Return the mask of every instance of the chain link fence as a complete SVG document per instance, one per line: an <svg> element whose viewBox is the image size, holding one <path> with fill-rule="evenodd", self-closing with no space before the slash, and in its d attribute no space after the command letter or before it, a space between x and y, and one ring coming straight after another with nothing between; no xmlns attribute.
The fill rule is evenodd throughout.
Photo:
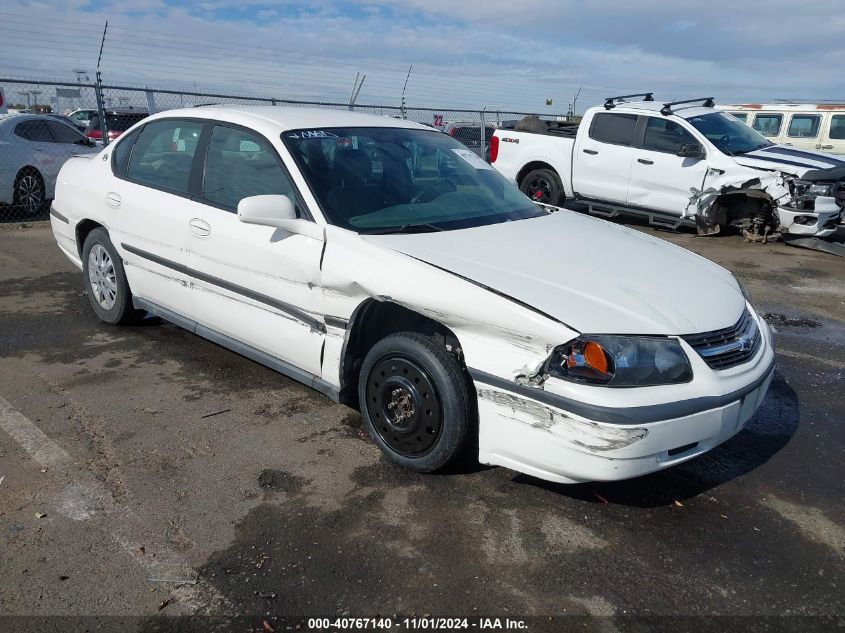
<svg viewBox="0 0 845 633"><path fill-rule="evenodd" d="M91 83L62 83L0 78L0 87L5 95L5 105L10 113L23 112L29 116L0 117L0 222L40 221L48 217L50 200L54 197L56 178L64 161L76 154L97 152L131 126L150 114L173 109L223 105L262 105L340 109L414 121L450 134L482 158L489 161L489 141L495 129L533 114L545 119L567 120L566 116L523 112L482 109L478 110L293 100L289 99L121 86Z"/></svg>

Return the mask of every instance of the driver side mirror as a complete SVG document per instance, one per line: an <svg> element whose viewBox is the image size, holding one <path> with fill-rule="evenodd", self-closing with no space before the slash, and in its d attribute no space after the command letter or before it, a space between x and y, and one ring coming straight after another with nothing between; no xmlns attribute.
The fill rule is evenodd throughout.
<svg viewBox="0 0 845 633"><path fill-rule="evenodd" d="M703 147L699 144L682 144L677 154L678 157L688 158L703 159L706 155Z"/></svg>
<svg viewBox="0 0 845 633"><path fill-rule="evenodd" d="M324 242L324 229L314 222L297 217L294 205L290 198L284 195L258 195L244 198L238 203L237 212L239 220L245 223L280 228L291 233L303 235Z"/></svg>

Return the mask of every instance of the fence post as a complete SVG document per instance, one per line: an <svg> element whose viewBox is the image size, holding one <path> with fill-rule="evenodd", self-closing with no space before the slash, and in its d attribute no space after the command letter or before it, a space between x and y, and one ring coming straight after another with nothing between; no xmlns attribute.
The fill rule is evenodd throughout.
<svg viewBox="0 0 845 633"><path fill-rule="evenodd" d="M486 156L486 136L485 115L486 105L480 112L481 152L481 156L483 160Z"/></svg>
<svg viewBox="0 0 845 633"><path fill-rule="evenodd" d="M101 74L98 70L96 73L95 92L98 113L102 135L103 147L107 146L109 141L108 136L107 122L105 114L104 100L102 92Z"/></svg>

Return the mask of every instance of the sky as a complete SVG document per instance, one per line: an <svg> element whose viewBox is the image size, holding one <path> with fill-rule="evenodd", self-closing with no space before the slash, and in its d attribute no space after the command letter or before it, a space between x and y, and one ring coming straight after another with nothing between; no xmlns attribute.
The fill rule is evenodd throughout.
<svg viewBox="0 0 845 633"><path fill-rule="evenodd" d="M405 101L410 106L447 106L563 114L581 89L575 108L580 112L612 95L653 90L659 99L713 96L721 103L777 100L845 100L845 7L842 0L765 1L567 0L419 0L275 2L260 0L135 0L128 2L105 0L4 0L4 15L0 23L0 77L76 80L75 68L94 75L104 23L109 22L101 63L103 82L321 101L347 101L357 72L367 74L357 102L398 106L410 65Z"/></svg>

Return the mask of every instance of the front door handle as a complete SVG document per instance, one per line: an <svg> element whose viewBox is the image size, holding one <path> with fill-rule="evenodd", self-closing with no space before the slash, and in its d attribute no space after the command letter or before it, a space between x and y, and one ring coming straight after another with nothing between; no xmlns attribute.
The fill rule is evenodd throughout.
<svg viewBox="0 0 845 633"><path fill-rule="evenodd" d="M198 218L194 218L189 221L189 227L191 232L196 235L200 237L208 236L211 232L211 228L210 224L203 220Z"/></svg>
<svg viewBox="0 0 845 633"><path fill-rule="evenodd" d="M120 195L114 192L109 192L106 196L106 204L112 208L116 208L120 206L122 201Z"/></svg>
<svg viewBox="0 0 845 633"><path fill-rule="evenodd" d="M590 149L583 149L582 151L587 154L593 155L597 155L598 153L598 151Z"/></svg>
<svg viewBox="0 0 845 633"><path fill-rule="evenodd" d="M642 158L638 158L637 161L642 164L647 165L652 165L653 163L653 161L651 160Z"/></svg>

